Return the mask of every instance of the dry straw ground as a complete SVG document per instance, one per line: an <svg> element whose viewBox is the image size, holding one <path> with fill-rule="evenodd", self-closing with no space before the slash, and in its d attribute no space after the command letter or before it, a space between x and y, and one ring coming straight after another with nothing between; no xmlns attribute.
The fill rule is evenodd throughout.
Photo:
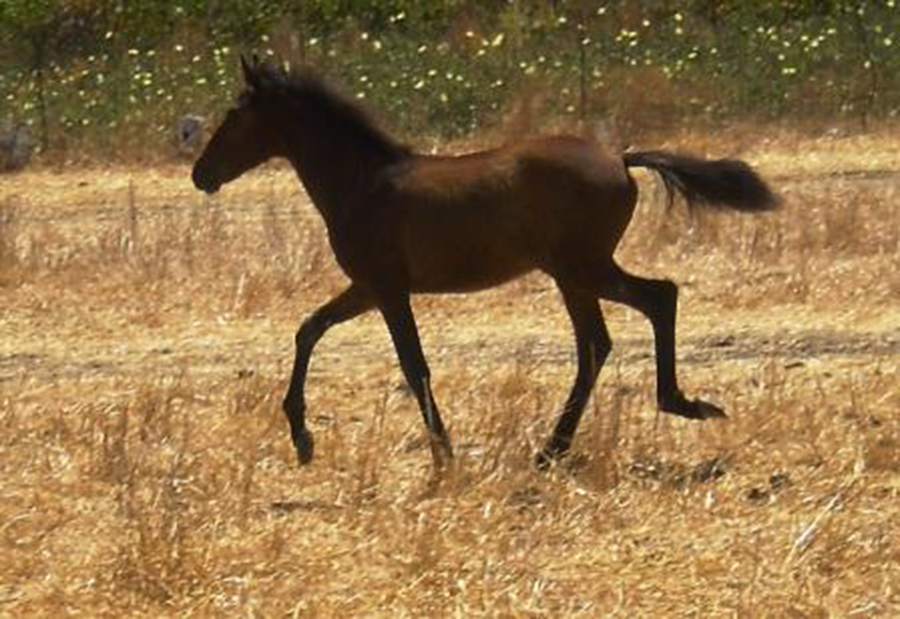
<svg viewBox="0 0 900 619"><path fill-rule="evenodd" d="M311 468L297 469L279 407L292 357L293 334L302 316L342 286L317 217L288 172L271 166L209 199L191 189L187 168L38 170L0 181L0 614L315 616L383 615L896 616L900 609L900 367L900 262L900 154L894 133L813 138L757 132L736 137L685 135L666 143L713 155L737 154L759 165L788 200L783 212L759 218L665 214L653 179L643 176L640 211L618 256L637 273L671 277L682 285L679 356L684 388L725 405L731 419L702 425L656 414L649 326L630 310L606 306L614 348L568 464L542 476L531 467L531 456L548 431L573 376L572 338L555 290L539 275L471 297L422 297L415 302L437 390L458 449L458 466L435 490L417 409L405 391L383 326L375 315L336 329L324 339L314 360L308 396L319 451Z"/></svg>

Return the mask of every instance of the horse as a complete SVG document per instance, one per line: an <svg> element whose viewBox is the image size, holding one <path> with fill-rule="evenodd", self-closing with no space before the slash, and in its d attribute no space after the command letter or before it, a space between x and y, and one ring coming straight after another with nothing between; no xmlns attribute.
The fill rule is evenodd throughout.
<svg viewBox="0 0 900 619"><path fill-rule="evenodd" d="M435 470L444 470L454 457L450 440L432 391L430 374L411 307L412 294L469 292L492 288L536 270L554 280L574 329L577 358L576 378L548 441L535 458L542 470L568 453L587 401L612 346L599 303L600 298L635 308L649 320L654 334L657 406L662 412L698 421L726 417L723 408L700 399L688 399L679 388L676 376L675 329L678 286L670 281L643 278L626 272L612 257L635 211L638 189L631 168L647 168L661 176L669 205L679 193L691 208L705 207L755 213L775 209L780 199L746 162L728 159L708 160L666 151L612 153L597 141L571 136L535 137L517 140L493 149L455 156L421 154L389 136L354 102L338 93L312 69L291 69L241 57L245 87L236 104L227 113L192 169L195 188L209 194L272 158L287 158L325 223L330 246L350 285L307 317L296 332L294 365L283 405L299 464L309 464L314 456L314 440L305 422L306 405L304 393L308 367L315 346L329 329L377 308L387 325L404 376L424 419Z"/></svg>

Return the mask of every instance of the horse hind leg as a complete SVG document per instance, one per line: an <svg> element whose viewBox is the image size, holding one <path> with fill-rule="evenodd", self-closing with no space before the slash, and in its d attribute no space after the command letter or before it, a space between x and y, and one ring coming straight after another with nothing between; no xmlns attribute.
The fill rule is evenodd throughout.
<svg viewBox="0 0 900 619"><path fill-rule="evenodd" d="M627 273L618 267L614 267L601 289L600 297L627 305L637 310L650 320L653 329L657 375L657 400L660 411L688 418L701 420L726 417L724 411L714 404L700 400L688 400L678 387L676 374L675 331L678 289L672 281L641 278Z"/></svg>
<svg viewBox="0 0 900 619"><path fill-rule="evenodd" d="M538 453L536 460L537 467L544 470L554 461L562 457L569 449L586 404L601 369L612 348L612 344L597 299L591 294L561 286L563 297L575 332L578 364L576 379L551 436L544 449Z"/></svg>

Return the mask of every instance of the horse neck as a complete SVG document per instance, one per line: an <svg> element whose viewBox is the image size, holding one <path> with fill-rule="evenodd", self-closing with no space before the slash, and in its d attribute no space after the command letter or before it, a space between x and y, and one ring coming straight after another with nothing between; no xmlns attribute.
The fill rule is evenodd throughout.
<svg viewBox="0 0 900 619"><path fill-rule="evenodd" d="M292 164L309 196L329 226L343 218L354 209L363 205L383 169L406 156L405 150L386 141L380 142L367 136L363 138L336 122L300 116L291 124L286 136L287 158Z"/></svg>

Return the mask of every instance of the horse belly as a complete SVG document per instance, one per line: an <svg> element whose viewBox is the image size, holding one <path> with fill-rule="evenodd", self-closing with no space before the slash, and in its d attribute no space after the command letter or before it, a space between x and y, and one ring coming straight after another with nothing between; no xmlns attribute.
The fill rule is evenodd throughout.
<svg viewBox="0 0 900 619"><path fill-rule="evenodd" d="M408 240L407 265L412 289L417 292L462 292L479 290L499 285L533 270L536 265L525 244L508 230L473 224L468 226L448 226L422 227Z"/></svg>

